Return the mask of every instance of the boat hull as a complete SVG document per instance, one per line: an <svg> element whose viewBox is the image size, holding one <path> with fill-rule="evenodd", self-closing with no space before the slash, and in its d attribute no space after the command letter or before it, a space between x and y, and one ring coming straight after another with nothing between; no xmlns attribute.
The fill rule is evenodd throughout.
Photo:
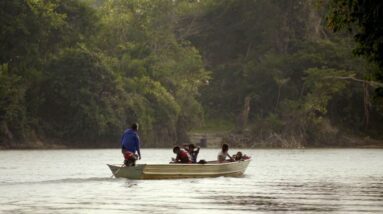
<svg viewBox="0 0 383 214"><path fill-rule="evenodd" d="M132 179L169 179L192 178L217 177L222 176L239 176L243 174L247 168L251 160L246 160L242 161L232 162L218 163L196 164L139 164L135 166L131 167L120 166L116 165L108 165L110 169L115 177L122 177Z"/></svg>

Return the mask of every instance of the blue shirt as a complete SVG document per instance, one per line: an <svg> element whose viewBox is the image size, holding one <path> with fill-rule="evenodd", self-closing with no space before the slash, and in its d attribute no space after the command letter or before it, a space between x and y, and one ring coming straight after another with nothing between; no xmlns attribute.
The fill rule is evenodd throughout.
<svg viewBox="0 0 383 214"><path fill-rule="evenodd" d="M129 151L133 153L137 153L136 152L140 155L140 141L137 132L131 129L127 129L126 131L125 129L123 136L122 134L121 142L121 146L123 150L125 150Z"/></svg>

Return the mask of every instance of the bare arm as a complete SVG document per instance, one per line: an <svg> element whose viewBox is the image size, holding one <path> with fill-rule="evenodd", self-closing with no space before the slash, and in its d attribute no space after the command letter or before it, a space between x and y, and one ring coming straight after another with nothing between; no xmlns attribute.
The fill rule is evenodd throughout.
<svg viewBox="0 0 383 214"><path fill-rule="evenodd" d="M233 159L232 156L230 156L227 152L227 155L231 161L234 161L234 157Z"/></svg>
<svg viewBox="0 0 383 214"><path fill-rule="evenodd" d="M141 159L140 146L140 140L138 136L137 137L136 141L137 145L136 144L137 148L137 150L139 161Z"/></svg>
<svg viewBox="0 0 383 214"><path fill-rule="evenodd" d="M140 147L138 147L137 151L139 159L140 161L141 158Z"/></svg>
<svg viewBox="0 0 383 214"><path fill-rule="evenodd" d="M177 154L176 158L175 158L174 162L177 163L181 162L180 155Z"/></svg>

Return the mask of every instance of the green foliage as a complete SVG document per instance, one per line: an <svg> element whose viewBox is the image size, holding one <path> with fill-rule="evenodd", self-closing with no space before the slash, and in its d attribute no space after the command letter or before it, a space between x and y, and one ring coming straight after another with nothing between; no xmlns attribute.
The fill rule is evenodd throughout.
<svg viewBox="0 0 383 214"><path fill-rule="evenodd" d="M129 79L126 83L127 90L130 94L135 95L139 95L143 97L145 101L145 105L150 108L151 116L153 116L151 123L145 124L149 127L155 123L159 124L163 124L170 123L169 125L174 126L180 110L180 108L174 97L158 82L154 81L147 77L141 78L135 78ZM135 114L139 116L140 112L138 112Z"/></svg>
<svg viewBox="0 0 383 214"><path fill-rule="evenodd" d="M266 117L262 118L257 118L256 121L253 126L252 129L253 132L256 133L259 138L266 138L273 134L274 133L281 133L286 124L281 119L278 115L271 113Z"/></svg>
<svg viewBox="0 0 383 214"><path fill-rule="evenodd" d="M5 142L30 141L37 139L54 139L70 142L77 146L96 145L102 142L113 142L117 146L121 132L133 122L140 122L144 146L168 146L189 141L185 133L192 129L232 129L249 132L257 139L267 139L271 136L297 137L308 143L312 141L335 139L322 136L337 136L336 126L349 130L376 134L383 123L381 100L367 96L372 90L364 80L380 79L381 70L362 59L353 57L351 50L357 47L360 53L370 55L375 61L379 61L380 45L378 14L370 8L381 5L375 1L348 1L334 0L330 2L329 18L332 27L336 30L356 24L358 46L346 35L336 35L326 31L322 19L327 10L314 0L271 1L267 0L188 1L156 0L67 0L15 0L0 2L0 121L0 139ZM373 128L367 130L366 119Z"/></svg>
<svg viewBox="0 0 383 214"><path fill-rule="evenodd" d="M126 97L121 84L117 80L116 75L105 64L102 59L102 55L98 55L85 49L64 49L61 53L50 62L45 70L45 78L43 82L40 94L42 101L39 111L39 115L46 135L66 139L94 140L101 137L116 135L116 130L123 128L124 122L124 101Z"/></svg>
<svg viewBox="0 0 383 214"><path fill-rule="evenodd" d="M229 119L227 118L217 118L213 119L209 119L205 121L202 127L198 127L192 130L194 131L194 130L198 132L213 132L211 133L220 132L229 132L235 129L235 125L234 121L227 120Z"/></svg>
<svg viewBox="0 0 383 214"><path fill-rule="evenodd" d="M30 98L30 91L34 91L41 76L41 67L60 45L60 39L53 43L51 39L55 38L53 31L62 28L65 23L65 14L60 14L55 11L57 5L52 2L42 1L2 1L0 4L0 42L1 46L0 63L7 65L6 72L3 70L4 79L1 83L6 91L11 93L1 94L0 100L6 100L7 104L1 105L6 109L4 115L13 115L10 117L2 117L0 121L2 129L0 134L5 143L16 141L25 141L31 133L31 122L35 120L36 115L30 115L38 98Z"/></svg>
<svg viewBox="0 0 383 214"><path fill-rule="evenodd" d="M130 104L136 119L142 123L145 136L150 145L168 144L172 145L175 141L184 142L183 133L193 126L198 125L203 121L203 109L196 99L199 89L209 78L209 73L204 69L203 62L198 50L193 47L188 41L178 40L175 33L175 24L179 18L178 4L170 1L107 1L101 8L104 14L101 18L103 27L100 37L100 47L117 60L113 66L123 78L127 78L125 89L131 98ZM159 139L166 142L157 142L159 133L167 133L168 139Z"/></svg>
<svg viewBox="0 0 383 214"><path fill-rule="evenodd" d="M195 4L187 2L159 1L111 1L97 2L72 0L66 1L26 1L18 0L0 2L1 42L2 52L0 56L2 85L0 94L1 110L1 136L18 135L28 137L34 131L41 137L54 138L59 140L81 142L118 140L122 131L133 122L141 123L143 138L148 146L171 145L178 141L186 140L181 135L193 126L201 124L203 120L203 110L197 99L199 88L207 82L210 73L205 70L200 52L187 41L177 39L176 26L181 14L191 10Z"/></svg>
<svg viewBox="0 0 383 214"><path fill-rule="evenodd" d="M208 118L224 118L231 120L244 121L244 116L248 115L249 126L257 139L266 139L274 133L280 134L285 138L298 137L306 143L332 139L318 137L322 135L334 135L338 132L328 131L333 123L344 129L361 130L366 116L362 109L364 104L355 100L363 100L365 93L360 80L368 76L371 66L365 60L352 56L352 49L356 46L346 35L338 36L326 31L325 27L321 25L323 12L314 1L293 1L289 2L277 1L208 1L202 13L188 13L188 18L193 21L184 30L180 30L201 50L212 74L212 79L209 85L203 88L203 94L201 100ZM352 94L347 100L339 101L346 94ZM251 99L250 105L246 106L246 97ZM271 13L275 15L270 19L265 13ZM248 109L249 113L244 115L244 109ZM342 117L337 116L338 112L342 112ZM379 121L380 116L373 119ZM364 128L365 133L369 132ZM351 117L353 122L349 122Z"/></svg>
<svg viewBox="0 0 383 214"><path fill-rule="evenodd" d="M329 100L337 93L345 89L347 82L337 79L339 77L343 77L350 74L350 72L344 71L339 71L335 69L327 69L311 68L307 70L306 69L307 77L305 77L305 86L311 91L306 95L305 110L323 114L327 113L327 109Z"/></svg>
<svg viewBox="0 0 383 214"><path fill-rule="evenodd" d="M347 29L353 33L355 41L359 44L355 51L356 54L360 55L364 55L375 62L381 67L380 72L375 75L376 79L383 82L383 37L382 33L383 29L383 12L382 14L383 6L383 2L378 0L331 0L329 4L329 9L327 17L328 25L334 32Z"/></svg>
<svg viewBox="0 0 383 214"><path fill-rule="evenodd" d="M24 90L19 87L13 87L19 84L21 79L19 76L15 75L9 73L8 65L3 63L0 67L0 130L0 138L9 138L0 140L19 140L23 138L23 134L24 128L23 123L25 123L25 119L23 103Z"/></svg>

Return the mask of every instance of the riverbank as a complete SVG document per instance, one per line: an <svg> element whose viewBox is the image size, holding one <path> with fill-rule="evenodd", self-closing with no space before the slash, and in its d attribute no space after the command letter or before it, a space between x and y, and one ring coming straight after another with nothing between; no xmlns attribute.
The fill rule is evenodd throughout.
<svg viewBox="0 0 383 214"><path fill-rule="evenodd" d="M383 148L383 140L375 139L368 137L364 137L348 135L341 135L331 141L327 142L323 140L321 141L309 142L301 136L291 136L285 137L275 133L270 135L265 139L260 139L255 137L248 133L235 133L227 131L222 131L204 132L198 131L200 132L193 132L189 133L190 139L192 143L198 144L202 139L206 140L208 148L215 148L220 147L224 142L232 146L230 147L243 148L284 148L288 149L311 148Z"/></svg>
<svg viewBox="0 0 383 214"><path fill-rule="evenodd" d="M49 139L47 139L43 141L42 140L38 140L27 142L14 142L5 144L1 143L0 144L0 150L39 150L44 149L48 150L71 149L100 149L115 148L119 148L119 142L107 142L105 141L96 143L92 142L84 143L85 142L80 143L68 142L64 141L60 141Z"/></svg>
<svg viewBox="0 0 383 214"><path fill-rule="evenodd" d="M270 135L267 139L257 139L246 133L236 133L225 131L217 131L203 132L200 131L196 132L189 132L188 135L191 143L199 145L204 141L206 142L206 146L201 147L214 148L220 148L223 143L227 143L234 148L283 148L287 149L322 148L383 148L383 140L373 139L369 137L351 136L347 136L343 135L338 137L335 141L329 142L315 143L305 142L302 138L294 136L290 137L283 137L277 134ZM92 149L115 148L119 148L119 142L107 142L109 141L87 143L81 142L76 143L74 142L68 142L49 139L44 140L38 140L27 142L9 142L6 144L0 142L0 150L12 150L57 149ZM155 147L158 148L166 148L164 147ZM145 149L145 144L143 146Z"/></svg>

